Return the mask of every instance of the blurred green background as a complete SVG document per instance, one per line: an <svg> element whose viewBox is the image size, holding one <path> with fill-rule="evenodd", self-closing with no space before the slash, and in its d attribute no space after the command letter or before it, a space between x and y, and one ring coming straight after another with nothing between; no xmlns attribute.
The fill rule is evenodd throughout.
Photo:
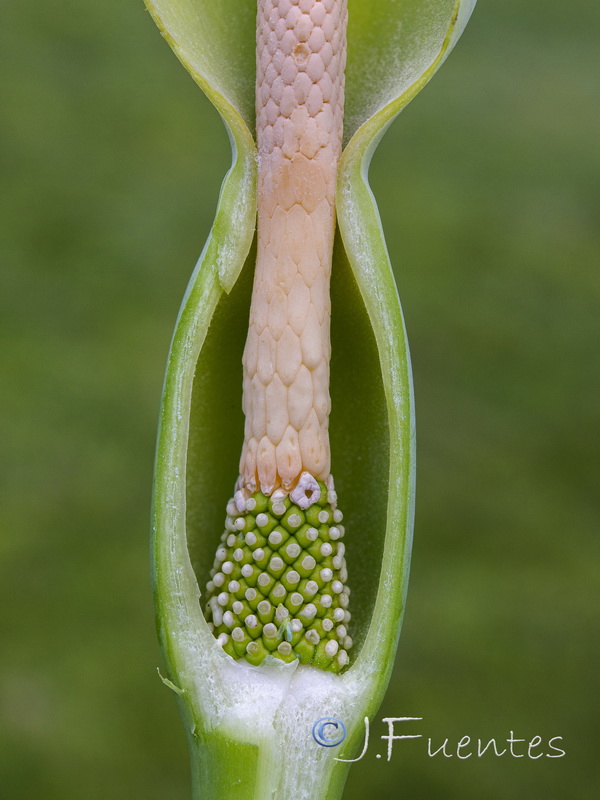
<svg viewBox="0 0 600 800"><path fill-rule="evenodd" d="M600 13L595 0L548 3L541 0L482 0L459 46L435 80L396 122L373 160L372 175L404 306L412 345L418 416L418 489L414 557L407 615L394 677L372 737L385 733L382 716L423 716L405 731L455 743L462 737L564 737L565 758L428 758L425 739L397 743L391 763L375 759L379 744L352 771L345 797L454 799L596 798L598 785L598 648L600 548L597 499L599 244L600 111L596 68ZM186 282L212 222L220 182L229 164L229 146L222 123L161 39L140 0L82 3L75 0L24 0L2 5L0 33L1 296L0 699L0 795L3 799L184 800L190 797L186 746L173 695L160 683L148 573L149 502L156 419L169 339Z"/></svg>

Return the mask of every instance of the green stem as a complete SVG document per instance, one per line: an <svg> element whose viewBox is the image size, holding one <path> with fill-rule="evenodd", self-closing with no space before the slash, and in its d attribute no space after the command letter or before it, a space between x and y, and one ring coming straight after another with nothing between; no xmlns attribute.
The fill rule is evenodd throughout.
<svg viewBox="0 0 600 800"><path fill-rule="evenodd" d="M214 732L209 735L190 735L189 740L193 795L194 800L246 800L260 797L255 791L258 763L258 747L242 743Z"/></svg>
<svg viewBox="0 0 600 800"><path fill-rule="evenodd" d="M297 741L292 742L292 748L286 747L285 739L274 736L257 744L243 742L216 731L206 735L192 733L189 737L193 795L193 800L282 800L296 800L300 797L315 800L340 800L350 764L335 761L333 749L325 752L319 768L312 770L308 766L311 762L308 751L303 757ZM314 751L315 744L309 734L307 749Z"/></svg>

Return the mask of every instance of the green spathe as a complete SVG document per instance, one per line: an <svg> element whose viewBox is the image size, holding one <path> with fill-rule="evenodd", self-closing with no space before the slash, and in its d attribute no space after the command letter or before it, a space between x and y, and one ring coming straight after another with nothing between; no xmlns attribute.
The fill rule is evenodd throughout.
<svg viewBox="0 0 600 800"><path fill-rule="evenodd" d="M414 420L409 356L402 315L376 205L366 179L370 158L386 127L438 69L459 37L474 6L474 0L398 0L349 0L348 56L345 148L340 165L336 203L339 232L335 245L332 285L331 445L336 486L344 502L348 569L353 583L352 607L355 648L351 666L341 676L294 663L253 666L234 661L218 647L201 610L199 583L207 579L214 552L214 540L237 468L242 432L240 359L246 332L252 268L256 204L256 156L254 140L254 84L255 0L146 0L149 9L174 51L222 115L232 142L233 164L225 179L213 228L189 285L174 333L165 382L157 452L154 505L154 585L160 637L173 684L179 689L192 755L196 797L295 800L340 797L348 766L312 740L311 725L326 714L344 721L349 735L334 755L351 759L360 739L360 722L378 709L391 672L406 595L412 528L414 481Z"/></svg>

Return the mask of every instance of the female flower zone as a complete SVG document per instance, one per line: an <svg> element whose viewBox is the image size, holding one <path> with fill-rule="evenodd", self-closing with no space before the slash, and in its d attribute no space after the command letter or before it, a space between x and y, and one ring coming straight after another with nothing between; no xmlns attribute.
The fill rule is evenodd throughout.
<svg viewBox="0 0 600 800"><path fill-rule="evenodd" d="M380 0L150 0L146 3L165 38L222 116L232 141L233 162L223 184L214 224L185 296L172 342L164 388L155 474L153 568L158 627L170 677L164 680L179 696L190 744L195 797L294 800L340 797L350 762L360 748L363 720L377 711L389 679L404 608L411 540L414 481L414 432L411 376L404 324L377 211L366 177L372 152L391 121L434 74L461 35L475 0L439 0L434 9L424 0L395 4ZM316 722L329 718L345 735L325 744L311 734ZM347 515L339 510L331 469L332 462ZM350 600L347 557L354 590Z"/></svg>

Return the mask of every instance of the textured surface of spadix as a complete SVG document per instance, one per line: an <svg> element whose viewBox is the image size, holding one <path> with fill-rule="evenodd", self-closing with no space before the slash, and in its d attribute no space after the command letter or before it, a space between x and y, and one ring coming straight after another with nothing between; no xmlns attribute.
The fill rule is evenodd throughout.
<svg viewBox="0 0 600 800"><path fill-rule="evenodd" d="M268 497L261 493L245 499L240 491L228 504L225 527L207 586L205 616L220 645L233 658L244 658L253 665L260 665L270 656L288 662L298 659L303 663L338 672L348 663L352 640L346 628L352 616L348 610L350 589L347 585L343 517L336 504L335 492L329 492L322 483L318 502L303 510L284 495Z"/></svg>
<svg viewBox="0 0 600 800"><path fill-rule="evenodd" d="M347 8L346 0L259 0L257 39L258 240L256 268L244 358L243 406L247 421L239 472L246 487L252 492L259 488L268 495L279 486L289 491L304 470L316 479L326 480L330 473L329 414L330 312L330 277L335 224L334 200L342 137Z"/></svg>

